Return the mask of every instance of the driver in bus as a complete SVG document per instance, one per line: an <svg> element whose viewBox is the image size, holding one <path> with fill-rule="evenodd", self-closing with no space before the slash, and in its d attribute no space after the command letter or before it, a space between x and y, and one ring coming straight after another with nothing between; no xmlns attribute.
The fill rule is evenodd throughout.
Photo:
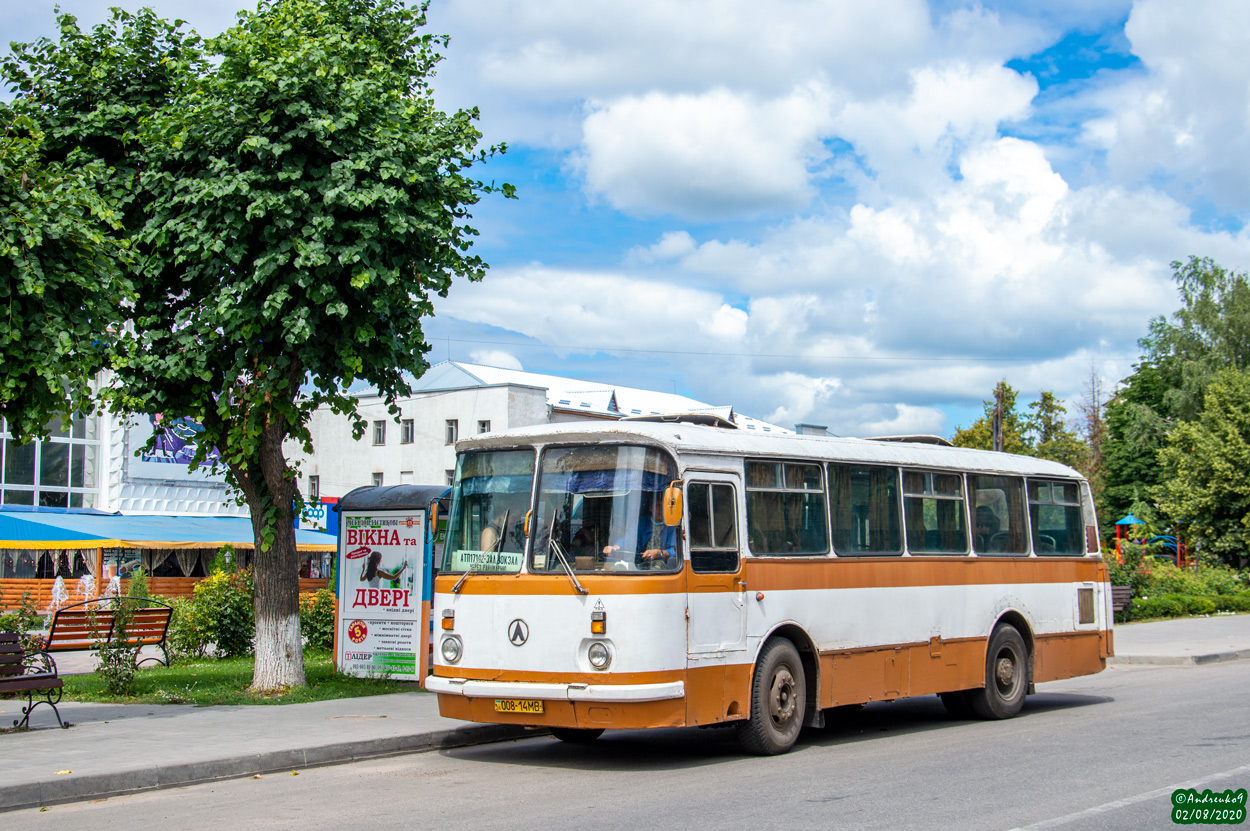
<svg viewBox="0 0 1250 831"><path fill-rule="evenodd" d="M614 560L619 564L628 564L628 550L635 551L634 559L636 567L646 569L657 569L676 560L676 527L664 523L662 491L651 494L650 511L640 516L636 539L632 542L625 536L603 549L603 555L610 560Z"/></svg>

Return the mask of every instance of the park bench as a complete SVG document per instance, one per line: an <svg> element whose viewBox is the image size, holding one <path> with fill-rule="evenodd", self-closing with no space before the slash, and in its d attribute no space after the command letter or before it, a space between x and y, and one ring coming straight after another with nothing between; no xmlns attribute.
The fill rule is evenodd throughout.
<svg viewBox="0 0 1250 831"><path fill-rule="evenodd" d="M13 720L14 727L28 727L31 711L40 704L46 704L52 708L61 727L66 728L71 725L61 719L57 705L61 700L63 681L58 677L55 661L44 651L28 652L22 647L18 633L0 631L0 693L25 693L27 704L22 708L23 718ZM41 700L35 701L36 692L40 694Z"/></svg>
<svg viewBox="0 0 1250 831"><path fill-rule="evenodd" d="M172 611L170 604L146 598L98 598L62 607L55 612L50 627L44 635L44 650L49 651L92 650L102 643L114 646L141 647L147 645L157 646L164 655L164 660L155 656L136 662L136 665L152 661L168 666L169 660L166 638ZM118 604L122 604L129 618L125 626L118 626Z"/></svg>
<svg viewBox="0 0 1250 831"><path fill-rule="evenodd" d="M1127 611L1131 601L1132 591L1131 587L1127 586L1112 586L1113 613L1119 614Z"/></svg>

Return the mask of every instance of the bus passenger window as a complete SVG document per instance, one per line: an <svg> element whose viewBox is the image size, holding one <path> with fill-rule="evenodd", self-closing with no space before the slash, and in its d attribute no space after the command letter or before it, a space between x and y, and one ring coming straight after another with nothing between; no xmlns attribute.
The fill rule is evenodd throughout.
<svg viewBox="0 0 1250 831"><path fill-rule="evenodd" d="M736 508L733 487L726 484L691 483L686 490L690 530L691 567L694 572L734 572L738 570L739 557L736 524Z"/></svg>
<svg viewBox="0 0 1250 831"><path fill-rule="evenodd" d="M747 462L746 467L746 490L748 534L751 550L757 554L822 554L828 551L823 489L819 465L776 462Z"/></svg>
<svg viewBox="0 0 1250 831"><path fill-rule="evenodd" d="M839 464L830 464L828 468L834 551L840 556L873 555L900 555L903 550L899 508L898 469L893 467Z"/></svg>
<svg viewBox="0 0 1250 831"><path fill-rule="evenodd" d="M904 471L903 477L905 505L905 518L908 552L915 554L966 554L969 548L961 475L915 471Z"/></svg>
<svg viewBox="0 0 1250 831"><path fill-rule="evenodd" d="M1028 483L1029 512L1032 529L1033 548L1037 555L1056 555L1081 556L1085 554L1084 526L1078 485L1073 482L1049 481L1030 479Z"/></svg>
<svg viewBox="0 0 1250 831"><path fill-rule="evenodd" d="M979 555L1005 555L1028 556L1028 547L1024 511L1024 486L1022 478L976 474L970 477L974 498L973 525L973 549Z"/></svg>

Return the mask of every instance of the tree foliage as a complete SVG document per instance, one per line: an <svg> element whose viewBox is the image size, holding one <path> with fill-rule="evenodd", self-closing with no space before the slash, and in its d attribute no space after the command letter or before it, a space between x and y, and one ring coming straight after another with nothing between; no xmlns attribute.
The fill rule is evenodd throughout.
<svg viewBox="0 0 1250 831"><path fill-rule="evenodd" d="M1250 544L1250 479L1245 474L1250 468L1250 375L1238 369L1231 368L1215 372L1203 391L1204 409L1196 420L1181 422L1171 431L1158 457L1165 475L1154 493L1164 514L1182 522L1191 542L1199 543L1206 553L1219 555L1231 563L1244 563Z"/></svg>
<svg viewBox="0 0 1250 831"><path fill-rule="evenodd" d="M1211 379L1224 368L1250 370L1250 283L1244 273L1228 271L1208 258L1191 257L1185 262L1171 263L1182 305L1170 318L1160 316L1151 321L1148 335L1139 341L1144 356L1106 407L1107 436L1102 450L1105 473L1105 501L1109 514L1117 518L1127 512L1136 492L1147 492L1163 483L1165 473L1158 454L1167 444L1168 433L1184 422L1195 420L1204 411L1204 398Z"/></svg>
<svg viewBox="0 0 1250 831"><path fill-rule="evenodd" d="M20 107L0 106L0 313L0 412L14 435L23 438L42 436L46 422L93 409L90 387L95 375L106 364L109 344L121 320L121 308L132 287L126 273L127 245L120 232L120 217L97 192L97 184L107 174L101 163L67 164L49 159L47 132Z"/></svg>
<svg viewBox="0 0 1250 831"><path fill-rule="evenodd" d="M1026 419L1016 408L1018 392L1005 381L999 381L990 399L984 401L984 415L967 428L958 428L952 441L955 446L992 450L994 446L993 435L993 425L996 402L1000 393L1003 403L1002 429L1003 439L1003 452L1027 455L1032 448L1027 433L1029 426Z"/></svg>
<svg viewBox="0 0 1250 831"><path fill-rule="evenodd" d="M1072 466L1080 466L1087 458L1087 448L1078 435L1067 426L1065 419L1066 409L1051 391L1042 391L1037 401L1028 405L1029 414L1023 414L1016 409L1018 393L1008 382L1002 381L996 385L994 396L983 402L985 415L965 429L957 429L953 442L957 446L993 450L993 422L997 398L1002 398L1002 428L1004 452L1033 456L1048 459Z"/></svg>

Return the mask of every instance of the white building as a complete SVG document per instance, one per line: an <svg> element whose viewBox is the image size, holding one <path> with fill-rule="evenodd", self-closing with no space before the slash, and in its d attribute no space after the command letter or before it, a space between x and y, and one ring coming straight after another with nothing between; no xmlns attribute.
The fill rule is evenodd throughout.
<svg viewBox="0 0 1250 831"><path fill-rule="evenodd" d="M792 431L735 413L730 406L715 407L683 396L509 369L448 361L433 365L422 377L410 382L412 394L397 402L401 410L398 422L387 411L386 403L373 389L359 394L358 410L370 426L361 440L352 439L349 421L323 406L310 421L315 453L307 456L292 444L287 446L288 458L300 464L301 486L305 499L343 495L360 485L425 484L449 483L455 467L455 441L462 436L539 424L590 419L619 419L627 416L698 412L717 415L738 424L742 429L781 433Z"/></svg>
<svg viewBox="0 0 1250 831"><path fill-rule="evenodd" d="M315 453L307 456L294 442L286 445L289 460L300 463L300 490L313 505L322 497L338 497L361 485L440 484L449 482L455 466L455 440L464 435L554 422L690 412L713 414L734 422L742 429L788 434L792 431L735 413L731 406L716 407L679 395L521 371L448 361L432 366L422 377L411 382L412 393L398 402L401 412L398 422L387 411L386 402L371 389L358 393L359 410L370 426L361 440L352 438L350 421L323 406L310 421ZM119 513L200 516L246 516L246 508L229 499L224 479L203 468L189 472L186 461L194 454L197 425L186 421L168 423L158 417L142 416L124 422L106 413L79 419L67 427L56 423L50 440L17 445L0 420L0 505L90 508ZM136 451L158 430L161 438L155 451L136 456Z"/></svg>
<svg viewBox="0 0 1250 831"><path fill-rule="evenodd" d="M210 474L205 466L196 471L188 471L187 460L194 454L196 426L188 422L166 423L158 417L142 416L124 422L106 413L77 419L70 425L53 422L50 440L18 444L8 432L7 425L0 421L0 505L98 509L126 514L171 514L195 516L246 516L246 509L229 500L223 477ZM162 434L156 450L137 457L135 453L157 429Z"/></svg>

